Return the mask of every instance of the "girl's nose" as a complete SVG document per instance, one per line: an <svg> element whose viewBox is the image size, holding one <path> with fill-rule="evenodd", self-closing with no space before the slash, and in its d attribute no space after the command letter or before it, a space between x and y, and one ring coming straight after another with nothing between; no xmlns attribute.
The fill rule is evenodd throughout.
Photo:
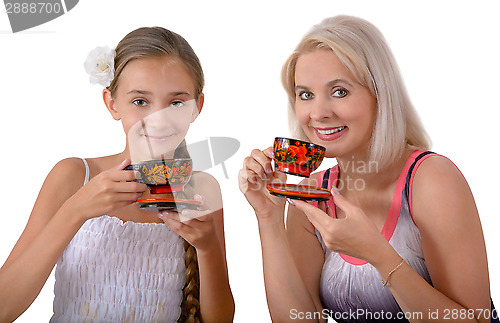
<svg viewBox="0 0 500 323"><path fill-rule="evenodd" d="M156 128L163 128L168 127L169 124L173 122L172 117L169 112L169 108L159 108L154 110L147 116L144 119L149 127Z"/></svg>

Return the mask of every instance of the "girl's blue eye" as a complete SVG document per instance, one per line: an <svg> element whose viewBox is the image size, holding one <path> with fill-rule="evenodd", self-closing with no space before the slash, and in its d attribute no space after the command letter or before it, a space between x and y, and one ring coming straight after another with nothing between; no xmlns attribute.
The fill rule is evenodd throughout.
<svg viewBox="0 0 500 323"><path fill-rule="evenodd" d="M145 100L141 99L137 99L133 101L133 105L134 104L140 107L143 107L147 105L147 102Z"/></svg>
<svg viewBox="0 0 500 323"><path fill-rule="evenodd" d="M346 89L340 88L341 89L337 89L333 91L332 96L340 98L342 98L346 96L347 96L348 92Z"/></svg>
<svg viewBox="0 0 500 323"><path fill-rule="evenodd" d="M309 100L313 98L314 96L311 92L305 91L303 91L299 93L299 95L300 99L306 101L304 100Z"/></svg>
<svg viewBox="0 0 500 323"><path fill-rule="evenodd" d="M184 102L180 101L175 101L171 103L171 107L172 106L176 108L181 108L184 104Z"/></svg>

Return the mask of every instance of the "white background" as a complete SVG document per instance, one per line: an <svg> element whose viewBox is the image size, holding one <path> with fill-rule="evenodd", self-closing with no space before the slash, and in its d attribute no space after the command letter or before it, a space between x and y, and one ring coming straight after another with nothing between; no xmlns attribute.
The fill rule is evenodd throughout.
<svg viewBox="0 0 500 323"><path fill-rule="evenodd" d="M230 177L225 180L221 166L207 170L220 181L224 202L227 253L230 281L236 304L235 322L270 322L264 293L260 244L255 216L237 186L237 173L245 156L254 148L266 148L276 135L288 135L286 116L286 97L280 83L280 67L305 32L325 17L341 14L355 15L371 21L384 33L398 61L413 101L434 143L433 150L451 158L465 175L473 191L480 214L487 245L492 295L500 305L500 273L498 189L500 178L497 165L500 159L498 149L500 106L498 102L500 66L498 48L499 19L495 1L412 1L317 1L178 1L82 0L75 8L62 17L24 32L13 34L3 7L0 13L0 106L2 125L0 129L2 179L0 189L0 263L4 262L24 227L44 178L56 162L66 157L96 157L120 152L126 145L121 125L112 119L101 102L101 87L89 83L82 65L88 52L97 46L114 46L127 33L137 27L159 25L181 34L189 41L201 60L206 77L205 108L188 133L188 142L196 142L211 136L226 136L238 139L242 143L239 152L225 163ZM52 313L53 281L51 277L39 296L18 322L48 321ZM323 163L322 168L333 165L329 160Z"/></svg>

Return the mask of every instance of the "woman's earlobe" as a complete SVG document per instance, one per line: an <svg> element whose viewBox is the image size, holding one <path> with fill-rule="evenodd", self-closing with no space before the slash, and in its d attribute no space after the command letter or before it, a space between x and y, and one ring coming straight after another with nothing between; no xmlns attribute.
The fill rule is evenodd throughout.
<svg viewBox="0 0 500 323"><path fill-rule="evenodd" d="M115 100L112 98L111 91L107 89L104 89L103 92L103 99L106 106L108 110L111 114L114 120L120 120L121 118L119 114L119 113L115 107Z"/></svg>

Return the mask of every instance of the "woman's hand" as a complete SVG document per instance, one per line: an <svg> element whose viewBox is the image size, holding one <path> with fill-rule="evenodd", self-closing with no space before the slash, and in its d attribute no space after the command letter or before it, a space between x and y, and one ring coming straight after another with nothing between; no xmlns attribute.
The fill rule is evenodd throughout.
<svg viewBox="0 0 500 323"><path fill-rule="evenodd" d="M82 215L86 219L95 217L110 213L113 211L134 203L148 188L145 184L134 182L136 178L136 172L131 170L124 170L125 167L130 164L130 160L126 159L119 165L108 170L102 172L94 177L71 197L64 203L63 207L72 209Z"/></svg>
<svg viewBox="0 0 500 323"><path fill-rule="evenodd" d="M251 155L245 158L243 167L240 171L238 176L240 190L244 195L253 208L259 220L264 219L273 219L273 215L277 215L282 222L283 218L285 202L284 199L273 196L267 190L266 185L270 183L286 183L286 175L278 171L273 171L271 163L273 156L273 148L269 147L263 151L256 149L252 151Z"/></svg>
<svg viewBox="0 0 500 323"><path fill-rule="evenodd" d="M217 234L215 225L216 211L212 210L206 209L203 197L195 194L194 199L201 202L201 206L199 210L188 209L184 209L180 212L167 210L158 213L158 217L162 219L172 230L181 236L199 251L206 250L213 247L220 247L220 243Z"/></svg>
<svg viewBox="0 0 500 323"><path fill-rule="evenodd" d="M345 214L345 218L339 219L333 218L333 212L330 208L326 207L326 213L320 209L306 202L297 200L289 200L292 205L303 211L309 220L320 233L327 248L335 252L344 254L364 260L372 264L378 260L377 257L381 255L381 251L390 246L374 224L366 215L363 210L350 202L343 196L332 189L332 194L335 203Z"/></svg>

